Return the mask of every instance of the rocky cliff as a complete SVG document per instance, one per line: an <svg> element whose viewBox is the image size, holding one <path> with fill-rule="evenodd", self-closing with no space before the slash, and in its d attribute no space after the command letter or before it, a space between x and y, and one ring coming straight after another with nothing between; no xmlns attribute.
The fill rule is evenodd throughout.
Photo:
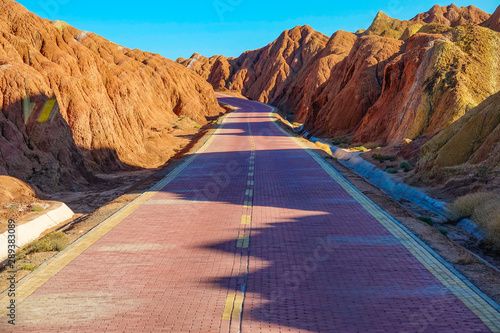
<svg viewBox="0 0 500 333"><path fill-rule="evenodd" d="M179 119L189 119L191 126L206 124L206 118L221 113L211 86L194 72L158 55L122 47L92 33L78 30L61 21L50 22L31 13L18 3L10 0L0 0L0 132L0 174L7 174L36 184L48 190L64 184L85 183L92 179L91 172L107 172L129 166L151 168L164 164L179 145L179 140L174 134Z"/></svg>

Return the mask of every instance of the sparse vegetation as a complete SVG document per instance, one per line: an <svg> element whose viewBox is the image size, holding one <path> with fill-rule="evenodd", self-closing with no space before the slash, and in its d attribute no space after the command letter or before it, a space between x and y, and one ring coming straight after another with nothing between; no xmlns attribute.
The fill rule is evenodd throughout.
<svg viewBox="0 0 500 333"><path fill-rule="evenodd" d="M19 205L17 204L12 204L8 206L8 209L12 211L17 211L19 209Z"/></svg>
<svg viewBox="0 0 500 333"><path fill-rule="evenodd" d="M21 266L21 269L26 270L33 271L37 269L39 267L37 266L33 266L29 264L25 264Z"/></svg>
<svg viewBox="0 0 500 333"><path fill-rule="evenodd" d="M199 129L201 127L198 125L194 125L194 128Z"/></svg>
<svg viewBox="0 0 500 333"><path fill-rule="evenodd" d="M461 265L468 265L472 264L476 262L476 260L474 256L469 254L465 254L458 258L456 262Z"/></svg>
<svg viewBox="0 0 500 333"><path fill-rule="evenodd" d="M41 206L35 205L31 207L31 211L34 212L40 212L44 210L45 209Z"/></svg>
<svg viewBox="0 0 500 333"><path fill-rule="evenodd" d="M18 258L20 259L29 254L34 253L40 252L61 251L69 245L69 238L65 233L61 232L54 232L44 236L44 237L29 244L19 251Z"/></svg>
<svg viewBox="0 0 500 333"><path fill-rule="evenodd" d="M365 147L363 146L358 146L353 148L358 151L363 152L369 150Z"/></svg>
<svg viewBox="0 0 500 333"><path fill-rule="evenodd" d="M472 219L478 223L478 225L486 229L488 233L488 240L500 251L500 197L497 196L486 201L475 209Z"/></svg>
<svg viewBox="0 0 500 333"><path fill-rule="evenodd" d="M388 168L386 171L387 173L394 174L398 173L398 170L394 168Z"/></svg>
<svg viewBox="0 0 500 333"><path fill-rule="evenodd" d="M412 170L411 165L406 161L402 161L404 162L401 162L399 166L405 171L403 172L408 172Z"/></svg>
<svg viewBox="0 0 500 333"><path fill-rule="evenodd" d="M422 216L418 218L419 220L424 222L430 225L430 226L434 226L434 223L432 219L428 217Z"/></svg>
<svg viewBox="0 0 500 333"><path fill-rule="evenodd" d="M372 158L382 163L386 161L396 161L397 159L397 157L393 155L375 154L371 156L373 157Z"/></svg>
<svg viewBox="0 0 500 333"><path fill-rule="evenodd" d="M464 196L458 198L450 205L447 207L460 219L465 218L472 217L476 209L482 204L490 200L496 196L492 193L482 192L478 192L476 193L471 193Z"/></svg>

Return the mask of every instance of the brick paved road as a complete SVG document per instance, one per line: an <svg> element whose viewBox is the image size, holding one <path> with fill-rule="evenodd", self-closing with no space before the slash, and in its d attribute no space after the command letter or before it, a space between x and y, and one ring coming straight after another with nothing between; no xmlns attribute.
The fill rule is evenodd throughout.
<svg viewBox="0 0 500 333"><path fill-rule="evenodd" d="M35 291L18 304L16 330L6 324L7 317L1 317L0 331L5 332L336 332L490 332L484 321L495 331L496 313L483 321L458 298L409 251L410 243L402 242L354 197L291 138L282 133L269 118L269 107L248 101L224 98L242 109L229 115L208 146L166 185L123 213L124 219L100 238L83 240L89 247L72 260L55 259L53 263L55 276L40 270L32 278ZM29 289L21 284L18 293ZM467 293L464 298L475 298Z"/></svg>

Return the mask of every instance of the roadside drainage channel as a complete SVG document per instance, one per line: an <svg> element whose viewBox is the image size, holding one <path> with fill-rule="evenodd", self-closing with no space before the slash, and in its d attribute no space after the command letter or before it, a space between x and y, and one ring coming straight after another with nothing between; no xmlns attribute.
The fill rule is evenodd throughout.
<svg viewBox="0 0 500 333"><path fill-rule="evenodd" d="M448 220L456 220L457 216L446 207L446 203L433 199L417 189L408 185L377 168L371 163L365 160L361 157L359 152L351 152L335 146L313 136L305 130L303 125L296 129L287 121L287 125L301 136L313 143L319 142L329 146L333 157L345 166L381 190L395 200L399 202L403 199L415 204ZM467 232L481 241L486 237L486 231L468 219L462 219L457 225Z"/></svg>
<svg viewBox="0 0 500 333"><path fill-rule="evenodd" d="M74 213L65 203L57 203L50 207L48 212L28 222L15 227L15 243L18 249L37 239L43 232L52 228L73 217ZM8 257L9 231L7 231L0 235L0 260L4 260Z"/></svg>

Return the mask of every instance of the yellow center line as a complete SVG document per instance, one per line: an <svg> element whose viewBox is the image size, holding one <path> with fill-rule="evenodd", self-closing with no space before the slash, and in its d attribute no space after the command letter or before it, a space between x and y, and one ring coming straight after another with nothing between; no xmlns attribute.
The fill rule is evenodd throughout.
<svg viewBox="0 0 500 333"><path fill-rule="evenodd" d="M229 294L226 299L222 317L223 320L230 320L231 318L235 319L239 319L242 309L243 299L243 295Z"/></svg>
<svg viewBox="0 0 500 333"><path fill-rule="evenodd" d="M248 248L249 246L249 236L239 235L241 236L238 236L237 244L237 248Z"/></svg>
<svg viewBox="0 0 500 333"><path fill-rule="evenodd" d="M251 222L251 215L242 215L241 222L241 224L249 225Z"/></svg>

